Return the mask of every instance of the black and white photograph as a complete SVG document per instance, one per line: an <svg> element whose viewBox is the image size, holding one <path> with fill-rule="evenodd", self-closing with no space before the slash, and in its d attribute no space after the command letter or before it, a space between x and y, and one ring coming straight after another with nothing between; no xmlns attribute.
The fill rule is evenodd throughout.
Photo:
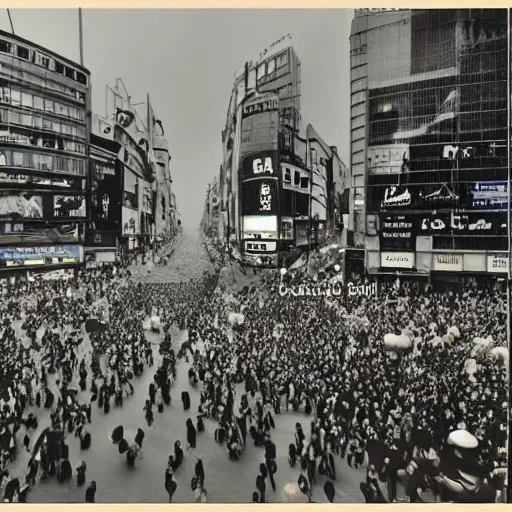
<svg viewBox="0 0 512 512"><path fill-rule="evenodd" d="M508 453L511 242L510 231L510 15L507 9L143 9L0 9L0 422L0 501L15 503L506 503L509 495Z"/></svg>

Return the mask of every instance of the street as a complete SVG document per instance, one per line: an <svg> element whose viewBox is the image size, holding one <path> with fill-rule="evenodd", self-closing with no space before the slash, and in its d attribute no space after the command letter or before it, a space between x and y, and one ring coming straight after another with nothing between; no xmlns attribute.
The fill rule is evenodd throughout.
<svg viewBox="0 0 512 512"><path fill-rule="evenodd" d="M142 377L133 381L135 394L126 400L122 409L113 407L107 416L93 403L91 431L92 443L88 451L81 452L78 440L70 435L68 441L73 470L84 460L87 465L87 481L96 480L98 487L95 502L167 502L168 497L164 487L164 473L168 456L173 452L174 441L179 440L186 447L185 421L189 417L195 421L200 392L200 388L193 389L189 384L187 376L188 364L182 360L178 363L177 379L172 390L172 404L160 414L156 411L154 425L149 429L144 419L143 408L154 373L161 359L158 353L159 336L148 334L154 350L155 364L153 368L147 368ZM206 431L198 435L197 449L185 451L185 461L176 473L177 489L172 502L191 502L195 497L190 485L197 456L203 460L206 475L205 484L209 502L250 502L259 465L264 459L263 449L255 447L250 439L241 460L237 462L229 461L226 448L214 441L215 421L205 420ZM155 269L143 279L172 282L200 275L211 266L197 231L186 231L169 264ZM299 469L290 469L287 461L288 445L293 441L295 422L300 421L306 430L311 418L298 413L275 416L276 428L271 435L277 447L277 492L267 489L267 502L277 502L284 484L297 481ZM146 431L142 460L137 461L134 469L127 467L125 457L120 455L107 437L117 425L123 425L126 429L136 431L139 426ZM84 502L85 488L77 488L75 477L69 484L59 484L54 478L40 483L30 492L28 502ZM364 501L358 485L364 479L364 472L349 468L344 460L336 456L337 474L335 502L351 503ZM321 476L313 492L313 501L326 502L322 487L323 481ZM191 409L185 414L180 398L182 390L188 390L191 397ZM187 337L187 331L177 331L172 341L176 352ZM27 456L22 453L13 466L13 474L26 462ZM39 431L45 426L40 409L35 411L40 419Z"/></svg>

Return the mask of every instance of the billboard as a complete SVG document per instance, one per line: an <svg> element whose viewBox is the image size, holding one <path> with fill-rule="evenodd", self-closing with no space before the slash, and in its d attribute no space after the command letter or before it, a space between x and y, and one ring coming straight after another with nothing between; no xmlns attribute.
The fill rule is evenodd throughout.
<svg viewBox="0 0 512 512"><path fill-rule="evenodd" d="M44 219L43 202L43 196L39 194L34 194L9 192L0 193L0 219Z"/></svg>
<svg viewBox="0 0 512 512"><path fill-rule="evenodd" d="M258 179L242 183L242 215L277 215L278 211L278 181L269 179Z"/></svg>
<svg viewBox="0 0 512 512"><path fill-rule="evenodd" d="M138 211L122 206L122 224L123 226L122 231L123 235L135 235L140 234L140 222L139 215Z"/></svg>
<svg viewBox="0 0 512 512"><path fill-rule="evenodd" d="M243 217L242 218L243 231L242 238L245 239L251 238L264 239L276 239L278 229L277 220L277 216L248 215Z"/></svg>
<svg viewBox="0 0 512 512"><path fill-rule="evenodd" d="M54 218L60 219L65 218L86 218L86 201L85 196L81 195L70 196L56 195L53 196Z"/></svg>
<svg viewBox="0 0 512 512"><path fill-rule="evenodd" d="M58 246L44 246L16 247L0 248L0 261L6 266L22 266L51 265L74 264L83 263L84 259L84 250L82 245L60 245Z"/></svg>
<svg viewBox="0 0 512 512"><path fill-rule="evenodd" d="M79 242L83 234L82 226L77 223L59 224L47 227L46 223L39 225L33 225L29 223L0 223L0 244L33 243L46 243L50 241L53 243L68 243Z"/></svg>
<svg viewBox="0 0 512 512"><path fill-rule="evenodd" d="M255 178L262 178L270 176L274 177L278 177L279 169L277 157L277 151L265 151L250 155L243 159L242 174L242 179L245 180Z"/></svg>

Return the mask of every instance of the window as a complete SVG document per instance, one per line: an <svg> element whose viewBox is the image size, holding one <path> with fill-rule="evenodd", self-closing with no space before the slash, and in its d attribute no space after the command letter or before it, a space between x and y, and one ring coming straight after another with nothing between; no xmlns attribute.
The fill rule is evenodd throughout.
<svg viewBox="0 0 512 512"><path fill-rule="evenodd" d="M17 90L13 89L11 89L11 104L17 106L21 105L21 92Z"/></svg>
<svg viewBox="0 0 512 512"><path fill-rule="evenodd" d="M74 69L69 67L65 67L65 75L66 77L74 80L75 78L75 71Z"/></svg>
<svg viewBox="0 0 512 512"><path fill-rule="evenodd" d="M86 75L80 72L77 72L76 75L76 80L80 83L84 85L87 85L87 79Z"/></svg>
<svg viewBox="0 0 512 512"><path fill-rule="evenodd" d="M21 120L21 124L25 126L32 126L32 116L28 114L21 114L20 116Z"/></svg>
<svg viewBox="0 0 512 512"><path fill-rule="evenodd" d="M21 93L21 103L23 107L26 107L33 108L33 97L31 94L23 93L25 92Z"/></svg>
<svg viewBox="0 0 512 512"><path fill-rule="evenodd" d="M38 96L34 96L34 108L40 110L44 110L44 100L43 98Z"/></svg>
<svg viewBox="0 0 512 512"><path fill-rule="evenodd" d="M70 114L70 108L66 105L56 102L55 105L55 113L60 114L58 115L69 116Z"/></svg>
<svg viewBox="0 0 512 512"><path fill-rule="evenodd" d="M55 61L55 69L56 73L62 74L63 76L64 72L64 65L60 62L59 61Z"/></svg>
<svg viewBox="0 0 512 512"><path fill-rule="evenodd" d="M293 234L292 223L291 221L283 220L281 223L281 238L284 239L291 239L293 238Z"/></svg>
<svg viewBox="0 0 512 512"><path fill-rule="evenodd" d="M46 99L45 100L45 111L50 112L54 112L54 101Z"/></svg>
<svg viewBox="0 0 512 512"><path fill-rule="evenodd" d="M265 75L266 70L265 67L265 62L258 67L257 74L257 78L258 80L262 79Z"/></svg>
<svg viewBox="0 0 512 512"><path fill-rule="evenodd" d="M301 177L300 183L300 187L303 189L308 189L309 187L309 177L305 176L306 177Z"/></svg>
<svg viewBox="0 0 512 512"><path fill-rule="evenodd" d="M37 129L42 129L42 118L37 116L33 116L32 123L33 121L33 127Z"/></svg>
<svg viewBox="0 0 512 512"><path fill-rule="evenodd" d="M288 56L287 52L284 52L277 57L277 67L279 68L284 66L287 65L288 61Z"/></svg>
<svg viewBox="0 0 512 512"><path fill-rule="evenodd" d="M291 183L291 172L290 168L286 167L284 167L283 172L283 181L286 183Z"/></svg>
<svg viewBox="0 0 512 512"><path fill-rule="evenodd" d="M28 60L29 60L30 54L29 50L27 48L18 45L17 48L17 53L18 57Z"/></svg>
<svg viewBox="0 0 512 512"><path fill-rule="evenodd" d="M12 45L8 42L4 40L0 40L0 52L7 53L12 53Z"/></svg>
<svg viewBox="0 0 512 512"><path fill-rule="evenodd" d="M16 167L23 167L24 155L24 153L18 152L13 152L13 166Z"/></svg>
<svg viewBox="0 0 512 512"><path fill-rule="evenodd" d="M52 129L52 121L48 119L44 118L43 117L42 124L42 128L45 130L51 131Z"/></svg>
<svg viewBox="0 0 512 512"><path fill-rule="evenodd" d="M275 71L276 67L276 61L277 60L273 59L268 62L267 74L271 74Z"/></svg>
<svg viewBox="0 0 512 512"><path fill-rule="evenodd" d="M10 103L10 89L7 87L1 87L0 90L0 101L4 103Z"/></svg>
<svg viewBox="0 0 512 512"><path fill-rule="evenodd" d="M301 175L299 171L297 170L295 170L294 175L294 184L295 186L299 186L301 181Z"/></svg>

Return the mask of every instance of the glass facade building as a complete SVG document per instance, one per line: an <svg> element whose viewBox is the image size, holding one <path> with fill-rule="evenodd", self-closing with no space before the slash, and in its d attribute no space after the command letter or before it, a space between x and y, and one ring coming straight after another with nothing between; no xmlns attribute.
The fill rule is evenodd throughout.
<svg viewBox="0 0 512 512"><path fill-rule="evenodd" d="M370 273L391 274L399 273L462 282L487 277L491 281L501 275L500 264L507 250L507 186L508 166L506 141L507 135L507 12L499 9L455 9L451 10L419 10L365 14L379 19L366 22L366 99L364 179L361 193L364 198L366 263ZM395 50L401 59L391 59L389 68L383 68L383 53ZM354 157L354 133L352 151ZM353 25L361 27L360 21Z"/></svg>

